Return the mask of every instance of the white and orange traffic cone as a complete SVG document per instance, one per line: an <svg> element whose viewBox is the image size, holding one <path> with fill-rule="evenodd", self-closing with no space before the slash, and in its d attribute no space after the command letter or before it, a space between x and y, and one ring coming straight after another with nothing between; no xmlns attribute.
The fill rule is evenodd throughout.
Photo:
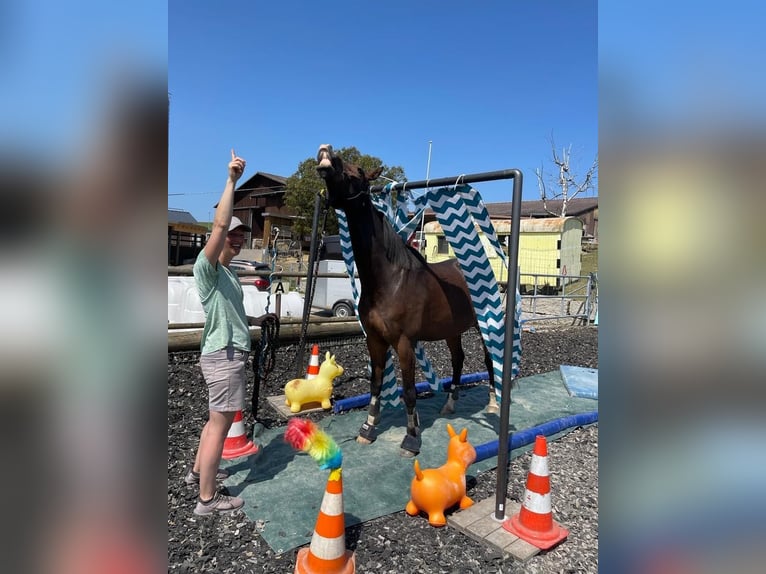
<svg viewBox="0 0 766 574"><path fill-rule="evenodd" d="M547 442L545 436L539 435L536 438L529 470L524 497L520 511L502 524L503 528L540 549L548 549L568 536L569 531L553 520L551 506L550 483L547 459Z"/></svg>
<svg viewBox="0 0 766 574"><path fill-rule="evenodd" d="M249 455L258 452L259 447L247 438L241 409L236 413L231 427L224 442L222 457L227 460Z"/></svg>
<svg viewBox="0 0 766 574"><path fill-rule="evenodd" d="M317 344L313 344L312 351L307 371L306 380L316 378L319 372L320 367L319 360L319 347Z"/></svg>
<svg viewBox="0 0 766 574"><path fill-rule="evenodd" d="M355 570L355 554L345 548L345 529L342 476L341 469L337 468L330 472L310 546L299 550L296 560L294 574L353 574Z"/></svg>

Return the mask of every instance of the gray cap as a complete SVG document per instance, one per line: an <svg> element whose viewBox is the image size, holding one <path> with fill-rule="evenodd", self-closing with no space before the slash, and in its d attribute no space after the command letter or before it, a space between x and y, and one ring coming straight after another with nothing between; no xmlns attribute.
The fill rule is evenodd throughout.
<svg viewBox="0 0 766 574"><path fill-rule="evenodd" d="M247 231L251 231L251 227L245 224L237 217L233 215L231 222L227 231L231 231L237 228L243 228Z"/></svg>

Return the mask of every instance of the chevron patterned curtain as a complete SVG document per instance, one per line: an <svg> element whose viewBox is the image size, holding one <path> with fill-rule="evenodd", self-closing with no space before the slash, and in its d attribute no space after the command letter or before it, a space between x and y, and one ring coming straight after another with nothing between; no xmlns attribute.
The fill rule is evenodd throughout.
<svg viewBox="0 0 766 574"><path fill-rule="evenodd" d="M505 335L505 314L497 283L486 253L476 230L478 225L507 267L508 263L478 190L466 185L430 190L417 198L407 198L401 191L397 195L397 208L393 207L390 183L381 193L373 196L373 205L387 217L399 235L406 240L416 228L423 211L429 205L435 213L466 277L481 332L493 362L493 382L497 399L500 403ZM401 404L397 388L392 349L388 350L381 394L381 405L395 407ZM350 279L354 277L355 267L345 212L337 209L341 247ZM521 299L517 289L513 333L512 377L516 377L520 369L521 347L520 329ZM442 390L442 384L431 366L422 344L418 342L415 349L416 358L433 391ZM416 205L416 215L409 220L406 216L406 203L409 199ZM351 279L355 308L359 297L355 282Z"/></svg>

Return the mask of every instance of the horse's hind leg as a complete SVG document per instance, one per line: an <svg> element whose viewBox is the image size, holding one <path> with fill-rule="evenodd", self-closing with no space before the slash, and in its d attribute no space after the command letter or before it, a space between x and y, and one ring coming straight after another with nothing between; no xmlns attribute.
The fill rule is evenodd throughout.
<svg viewBox="0 0 766 574"><path fill-rule="evenodd" d="M458 399L459 393L458 387L462 373L465 355L462 346L461 335L448 338L445 340L450 351L452 368L452 374L451 391L445 404L439 413L443 415L455 413L455 403Z"/></svg>
<svg viewBox="0 0 766 574"><path fill-rule="evenodd" d="M487 408L487 413L499 413L499 408L495 391L494 378L494 369L491 356L482 337L485 362L487 369L489 380L489 398Z"/></svg>
<svg viewBox="0 0 766 574"><path fill-rule="evenodd" d="M416 402L417 394L415 386L415 357L411 341L401 338L397 346L397 351L402 374L403 396L407 414L407 431L401 445L401 456L412 457L418 454L422 443L420 434L419 421L416 409Z"/></svg>
<svg viewBox="0 0 766 574"><path fill-rule="evenodd" d="M380 417L380 396L388 346L385 342L377 338L370 332L367 339L368 350L370 355L371 365L370 392L370 400L367 419L361 426L357 438L357 442L364 444L368 444L373 443L377 436L375 428L379 421Z"/></svg>

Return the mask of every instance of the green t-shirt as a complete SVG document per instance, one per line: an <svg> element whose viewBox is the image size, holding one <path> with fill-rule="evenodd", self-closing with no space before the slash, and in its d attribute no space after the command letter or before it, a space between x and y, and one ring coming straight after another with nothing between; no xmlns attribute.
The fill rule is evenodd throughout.
<svg viewBox="0 0 766 574"><path fill-rule="evenodd" d="M242 288L235 272L220 264L212 266L202 250L198 256L193 268L193 274L206 319L202 336L201 353L208 354L229 346L249 352L251 348L251 342L244 305Z"/></svg>

